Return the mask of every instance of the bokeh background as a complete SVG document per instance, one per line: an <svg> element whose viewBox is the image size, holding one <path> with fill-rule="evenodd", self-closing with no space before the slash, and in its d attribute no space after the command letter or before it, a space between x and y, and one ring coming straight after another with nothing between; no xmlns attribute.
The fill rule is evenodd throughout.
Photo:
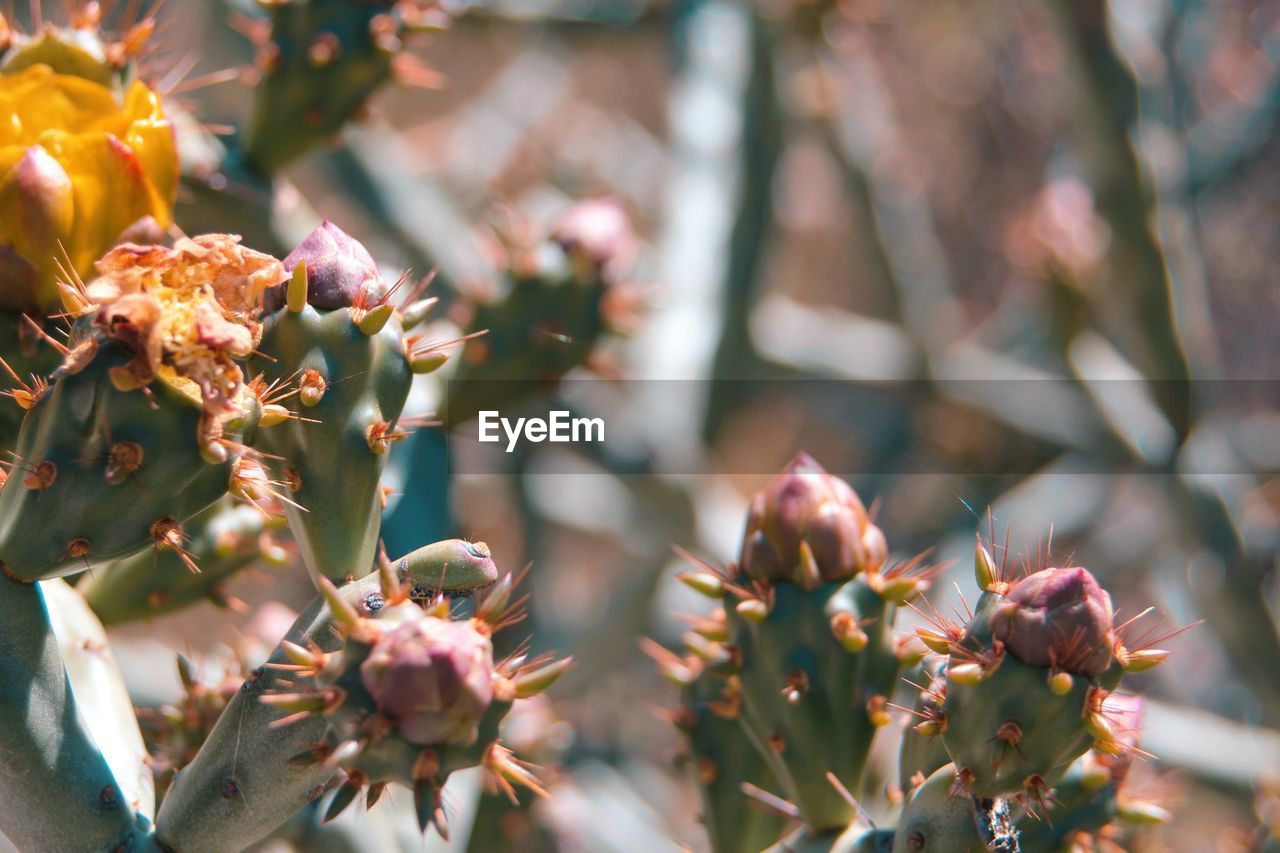
<svg viewBox="0 0 1280 853"><path fill-rule="evenodd" d="M546 230L574 199L612 196L627 210L638 239L625 278L643 298L627 335L602 336L589 361L544 400L603 416L624 439L599 449L533 446L481 466L468 457L469 423L421 432L395 449L385 536L392 554L455 533L488 541L504 568L529 568L530 618L518 629L579 662L512 739L547 767L553 797L519 810L475 799L474 783L454 785L454 840L417 836L404 791L369 813L352 810L323 836L287 827L268 849L609 851L706 849L682 742L659 711L677 701L639 645L641 636L674 646L698 602L671 575L686 566L673 543L720 564L734 559L749 497L800 448L849 480L876 512L894 555L953 562L928 595L944 611L975 595L970 568L974 534L992 523L1014 562L1045 550L1095 571L1128 616L1154 605L1153 625L1200 625L1170 641L1174 659L1135 681L1149 697L1142 784L1176 814L1173 824L1143 836L1139 850L1246 851L1261 821L1280 822L1280 632L1277 628L1276 515L1280 508L1280 139L1280 4L1229 0L1005 0L911 3L882 0L499 0L456 7L451 27L411 43L417 83L381 92L359 124L288 170L260 224L242 227L248 245L280 251L326 216L366 242L389 272L440 270L431 290L447 306L493 286L512 232ZM118 654L140 704L175 701L177 650L208 673L240 674L311 593L301 570L257 568L232 584L232 603L112 631ZM213 135L242 125L251 100L253 7L171 0L159 12L164 50L149 60L165 74L225 84L172 88ZM896 735L887 732L866 807L882 815ZM191 232L219 223L190 192L177 220ZM423 380L414 405L426 411L447 395L449 373Z"/></svg>

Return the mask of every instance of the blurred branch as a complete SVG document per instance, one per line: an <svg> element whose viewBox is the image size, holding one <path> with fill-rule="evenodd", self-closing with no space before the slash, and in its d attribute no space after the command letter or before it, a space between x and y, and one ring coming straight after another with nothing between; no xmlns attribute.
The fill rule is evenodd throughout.
<svg viewBox="0 0 1280 853"><path fill-rule="evenodd" d="M757 15L750 16L750 69L747 84L741 93L742 128L736 215L730 240L728 264L724 272L722 326L712 366L713 378L757 378L767 365L756 352L751 339L749 318L758 294L760 280L773 229L772 182L785 140L785 116L779 104L775 78L774 37L768 24ZM710 392L703 435L715 436L727 416L751 390L740 383L714 382Z"/></svg>
<svg viewBox="0 0 1280 853"><path fill-rule="evenodd" d="M1146 698L1143 747L1150 750L1161 762L1186 768L1200 776L1245 789L1254 788L1260 780L1272 777L1280 765L1280 732L1245 725L1202 710Z"/></svg>
<svg viewBox="0 0 1280 853"><path fill-rule="evenodd" d="M1178 331L1172 285L1162 249L1155 231L1155 193L1141 164L1134 140L1139 115L1138 84L1112 42L1107 0L1053 0L1063 40L1078 69L1082 101L1075 117L1078 149L1094 191L1097 210L1111 230L1108 252L1109 273L1106 292L1095 295L1095 317L1130 361L1149 379L1170 380L1157 386L1158 402L1181 440L1191 429L1190 370Z"/></svg>

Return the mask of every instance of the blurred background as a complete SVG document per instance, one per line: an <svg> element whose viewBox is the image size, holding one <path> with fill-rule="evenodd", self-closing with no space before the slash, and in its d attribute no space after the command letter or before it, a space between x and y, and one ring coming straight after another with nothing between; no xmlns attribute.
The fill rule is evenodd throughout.
<svg viewBox="0 0 1280 853"><path fill-rule="evenodd" d="M434 270L442 337L458 333L513 280L576 199L612 198L633 224L634 242L609 230L607 324L539 330L538 344L573 351L569 373L530 371L518 399L498 380L527 376L521 363L486 376L474 342L439 376L423 377L413 405L446 421L395 446L384 534L391 555L452 534L488 541L503 568L529 568L530 618L513 632L578 660L544 707L515 723L509 739L546 769L553 797L516 809L454 784L454 840L418 836L404 791L370 813L352 809L329 831L287 826L268 849L697 850L706 846L682 741L660 712L677 702L638 640L677 645L688 614L703 606L671 576L687 566L673 544L720 565L734 559L749 497L801 448L850 481L877 515L895 557L953 561L927 596L942 611L976 597L970 568L974 533L992 526L1013 562L1052 546L1051 563L1089 566L1128 616L1154 605L1153 626L1203 624L1171 641L1173 660L1134 681L1149 697L1141 782L1176 818L1134 844L1141 850L1246 851L1260 822L1280 823L1280 641L1276 577L1280 403L1280 4L1229 0L1008 0L908 3L879 0L499 0L453 7L449 28L413 40L398 76L337 139L285 169L255 219L220 215L206 196L211 176L189 168L177 220L186 231L241 230L248 245L280 253L326 216L367 243L389 275ZM301 569L254 567L224 589L220 603L111 631L139 705L178 701L176 650L212 681L255 665L312 592ZM187 164L244 123L253 97L255 7L171 0L159 10L163 50L150 60L203 129L182 137ZM555 407L605 417L612 439L601 446L528 445L479 460L467 405L446 408L463 383L506 416ZM896 733L882 734L884 769L864 801L882 816ZM553 292L540 310L553 321L561 312ZM233 199L235 180L213 176Z"/></svg>

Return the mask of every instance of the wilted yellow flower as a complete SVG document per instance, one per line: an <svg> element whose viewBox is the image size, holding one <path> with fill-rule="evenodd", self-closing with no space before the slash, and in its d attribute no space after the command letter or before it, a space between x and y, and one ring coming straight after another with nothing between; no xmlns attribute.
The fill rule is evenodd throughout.
<svg viewBox="0 0 1280 853"><path fill-rule="evenodd" d="M95 262L132 226L149 217L162 229L170 225L178 178L178 164L173 129L164 115L158 94L137 80L121 94L110 86L76 75L60 73L41 63L0 75L0 308L46 311L59 307L58 262L66 257L77 274L88 277Z"/></svg>
<svg viewBox="0 0 1280 853"><path fill-rule="evenodd" d="M84 287L68 287L65 299L77 314L92 314L100 333L134 353L128 363L111 368L112 383L126 391L145 386L157 377L186 379L198 387L207 413L215 418L229 413L245 377L235 360L248 358L261 337L259 318L264 291L287 278L281 261L242 246L235 235L214 234L179 239L173 248L125 244L112 249L95 265L101 276Z"/></svg>

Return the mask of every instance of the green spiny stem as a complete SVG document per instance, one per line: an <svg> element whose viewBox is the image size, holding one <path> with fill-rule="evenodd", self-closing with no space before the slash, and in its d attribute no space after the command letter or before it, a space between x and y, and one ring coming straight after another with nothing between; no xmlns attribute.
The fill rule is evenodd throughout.
<svg viewBox="0 0 1280 853"><path fill-rule="evenodd" d="M235 506L225 499L185 525L189 542L185 547L187 557L199 567L200 572L191 572L182 555L170 550L144 552L99 568L84 577L77 586L104 625L115 625L137 620L155 618L207 600L219 606L227 604L225 585L235 575L258 562L279 566L288 560L287 552L269 539L268 529L283 525L281 520L264 518L261 512L249 506Z"/></svg>
<svg viewBox="0 0 1280 853"><path fill-rule="evenodd" d="M1102 326L1118 330L1113 339L1145 376L1156 381L1154 395L1181 440L1189 433L1191 419L1190 370L1180 337L1169 271L1155 228L1155 192L1134 141L1140 116L1138 83L1111 38L1108 0L1057 0L1049 6L1056 12L1065 45L1080 74L1081 102L1075 126L1079 148L1095 194L1098 211L1111 230L1108 254L1110 277L1096 312Z"/></svg>
<svg viewBox="0 0 1280 853"><path fill-rule="evenodd" d="M1052 800L1044 805L1048 810L1045 814L1025 815L1017 821L1021 842L1028 851L1064 851L1070 849L1073 838L1079 833L1094 834L1116 820L1118 807L1117 796L1119 785L1105 768L1100 768L1090 755L1076 761L1062 779L1054 786Z"/></svg>
<svg viewBox="0 0 1280 853"><path fill-rule="evenodd" d="M777 839L785 826L785 821L774 813L750 807L741 786L745 781L765 791L776 791L776 783L767 763L758 751L747 745L740 720L733 714L734 702L726 700L724 680L704 671L685 691L685 708L677 722L688 738L692 754L692 768L702 796L703 812L701 821L707 830L714 851L762 850Z"/></svg>
<svg viewBox="0 0 1280 853"><path fill-rule="evenodd" d="M266 666L256 671L227 707L192 763L181 771L161 805L157 821L157 834L177 852L238 850L266 836L290 816L323 793L337 769L324 763L298 764L291 760L327 741L330 726L322 715L309 715L281 728L271 725L281 716L277 709L260 701L262 696L273 691L314 688L315 680L272 666L293 664L283 644L272 653ZM401 582L427 589L442 589L447 592L468 593L497 577L490 559L478 556L472 543L452 540L428 546L399 561ZM331 606L320 596L302 613L284 639L300 646L313 644L327 653L343 646ZM376 571L339 589L337 594L361 616L375 618L386 608L379 575Z"/></svg>
<svg viewBox="0 0 1280 853"><path fill-rule="evenodd" d="M0 577L0 623L5 625L3 653L0 657L0 752L5 758L0 764L0 830L22 850L108 851L153 849L148 819L135 810L145 805L130 802L85 723L76 697L71 691L41 587Z"/></svg>
<svg viewBox="0 0 1280 853"><path fill-rule="evenodd" d="M538 271L510 273L500 297L477 305L466 332L485 334L468 343L461 356L458 367L448 384L448 393L442 416L449 427L468 422L481 410L511 408L542 390L550 389L572 368L582 365L610 326L601 308L609 283L599 272L575 275L571 257L552 242L544 246Z"/></svg>
<svg viewBox="0 0 1280 853"><path fill-rule="evenodd" d="M945 678L945 669L941 661L930 661L922 664L909 674L904 676L904 680L920 685L926 690L917 691L913 709L916 713L908 722L899 751L898 782L900 789L906 792L921 779L928 777L939 768L952 761L939 737L920 732L916 726L937 720L941 707L937 701L942 694L932 687L936 678Z"/></svg>
<svg viewBox="0 0 1280 853"><path fill-rule="evenodd" d="M102 343L87 366L75 373L59 368L50 387L25 417L15 451L19 461L0 491L0 557L8 574L26 580L39 580L73 573L107 561L131 556L151 548L182 546L181 524L226 494L233 459L219 444L197 442L203 416L199 402L165 381L156 381L151 389L122 392L113 387L108 371L133 357L114 343ZM257 404L246 402L247 413L229 428L248 429L257 422ZM223 451L224 461L205 461L210 450Z"/></svg>
<svg viewBox="0 0 1280 853"><path fill-rule="evenodd" d="M784 582L773 587L773 601L763 621L746 620L736 608L728 610L730 641L741 652L742 722L806 822L817 830L833 830L846 825L855 816L853 808L826 778L832 771L848 791L857 791L886 698L891 693L899 671L890 633L895 607L881 599L861 576L845 584L827 584L808 591ZM867 644L853 653L833 634L832 619L845 613L866 632Z"/></svg>
<svg viewBox="0 0 1280 853"><path fill-rule="evenodd" d="M339 581L367 572L373 565L381 519L382 499L379 478L386 463L388 446L397 438L396 424L408 394L411 378L398 319L393 318L374 335L366 335L356 324L348 307L322 311L306 304L300 311L281 309L268 319L260 350L265 354L257 368L287 377L295 373L319 392L309 397L305 388L297 417L263 430L258 441L269 453L282 457L295 506L286 503L286 515L310 573Z"/></svg>
<svg viewBox="0 0 1280 853"><path fill-rule="evenodd" d="M410 5L381 0L355 3L344 0L290 0L270 5L271 28L254 113L243 142L245 162L253 170L264 175L274 174L293 160L325 142L354 117L378 88L393 80L393 59L412 22L402 20L400 9Z"/></svg>

